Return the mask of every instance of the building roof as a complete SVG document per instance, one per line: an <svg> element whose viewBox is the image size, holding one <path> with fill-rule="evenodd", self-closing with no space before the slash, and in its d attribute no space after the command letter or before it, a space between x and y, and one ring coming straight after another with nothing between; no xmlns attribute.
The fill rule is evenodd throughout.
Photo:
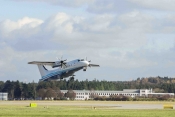
<svg viewBox="0 0 175 117"><path fill-rule="evenodd" d="M141 91L138 89L124 89L123 91L119 91L109 90L73 90L74 92L79 93L138 93ZM67 92L69 90L60 90L63 92Z"/></svg>

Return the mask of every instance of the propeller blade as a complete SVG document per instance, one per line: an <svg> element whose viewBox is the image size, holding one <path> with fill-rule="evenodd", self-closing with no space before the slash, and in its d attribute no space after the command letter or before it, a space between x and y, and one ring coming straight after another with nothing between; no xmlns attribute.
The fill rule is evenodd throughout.
<svg viewBox="0 0 175 117"><path fill-rule="evenodd" d="M67 68L66 63L64 63L63 62L63 66L64 64Z"/></svg>
<svg viewBox="0 0 175 117"><path fill-rule="evenodd" d="M89 64L89 67L101 67L99 65L93 64Z"/></svg>

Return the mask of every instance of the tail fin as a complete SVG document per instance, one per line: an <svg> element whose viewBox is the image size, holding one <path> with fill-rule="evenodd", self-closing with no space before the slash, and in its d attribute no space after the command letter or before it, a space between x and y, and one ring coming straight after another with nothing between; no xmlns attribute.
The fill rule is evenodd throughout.
<svg viewBox="0 0 175 117"><path fill-rule="evenodd" d="M37 65L40 72L41 76L42 77L48 74L48 70L42 65Z"/></svg>

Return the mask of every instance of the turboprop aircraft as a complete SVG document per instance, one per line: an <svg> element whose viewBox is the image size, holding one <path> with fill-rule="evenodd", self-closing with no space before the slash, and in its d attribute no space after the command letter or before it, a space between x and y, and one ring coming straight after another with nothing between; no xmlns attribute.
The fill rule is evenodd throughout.
<svg viewBox="0 0 175 117"><path fill-rule="evenodd" d="M67 62L66 61L68 60L59 60L54 62L48 61L36 61L28 62L28 64L35 64L37 65L41 75L41 79L38 81L42 81L55 80L61 79L69 77L72 79L74 79L74 73L82 69L84 70L82 71L86 71L87 67L99 67L99 65L94 64L90 64L91 61L88 61L84 59L77 59ZM45 65L51 66L53 68L58 68L56 69L50 70L46 69Z"/></svg>

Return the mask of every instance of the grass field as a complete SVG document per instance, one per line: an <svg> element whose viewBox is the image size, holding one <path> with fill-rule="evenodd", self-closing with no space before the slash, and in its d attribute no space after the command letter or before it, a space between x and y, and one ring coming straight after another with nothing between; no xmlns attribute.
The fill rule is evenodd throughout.
<svg viewBox="0 0 175 117"><path fill-rule="evenodd" d="M90 117L88 116L95 117L173 117L175 116L175 112L174 108L173 110L153 109L144 109L146 110L140 109L119 109L111 107L99 106L101 107L96 107L96 109L93 108L95 107L89 106L77 105L72 106L73 103L80 103L80 102L77 101L73 102L66 101L60 102L58 103L67 103L67 105L54 105L55 102L51 102L45 101L47 102L41 101L43 102L38 102L38 107L34 108L29 107L29 102L21 101L15 102L6 101L8 102L0 102L0 117L67 117L71 116L82 117ZM88 102L84 102L82 101L81 103L112 103L112 102ZM139 102L142 103L147 103L145 102ZM113 102L113 103L117 103L118 102ZM44 103L47 103L45 106Z"/></svg>

